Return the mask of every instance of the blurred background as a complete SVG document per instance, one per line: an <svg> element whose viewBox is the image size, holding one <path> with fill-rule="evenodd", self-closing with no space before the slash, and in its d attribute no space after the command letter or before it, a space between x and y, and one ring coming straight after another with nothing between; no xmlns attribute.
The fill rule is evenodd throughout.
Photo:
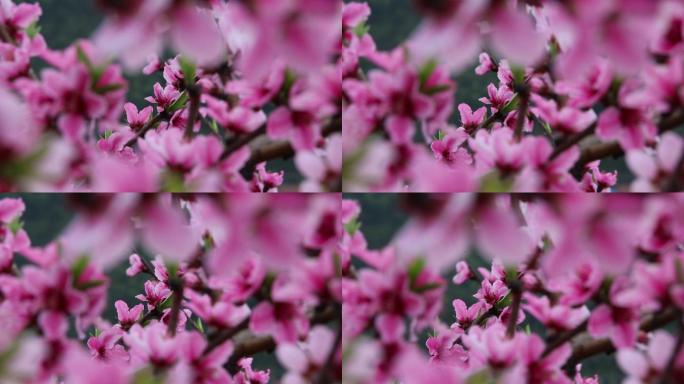
<svg viewBox="0 0 684 384"><path fill-rule="evenodd" d="M344 198L356 200L361 204L362 212L360 217L361 229L367 240L369 249L377 249L387 246L395 234L410 217L407 213L405 208L417 200L429 198L429 195L425 194L418 196L411 194L344 194ZM450 325L455 321L455 315L452 305L454 299L459 298L470 305L477 301L473 296L479 287L479 284L471 280L460 286L455 286L451 280L455 273L455 268L443 274L448 286L447 293L444 298L443 308L440 317L445 324ZM591 357L583 362L582 372L585 377L594 374L599 374L601 384L616 384L621 382L624 377L612 356L604 356ZM472 249L466 260L471 268L482 267L488 268L487 263ZM520 326L524 329L528 324L533 331L540 332L543 328L531 315L527 315L525 322ZM424 343L428 336L429 330L425 330L421 336L420 346L427 352Z"/></svg>

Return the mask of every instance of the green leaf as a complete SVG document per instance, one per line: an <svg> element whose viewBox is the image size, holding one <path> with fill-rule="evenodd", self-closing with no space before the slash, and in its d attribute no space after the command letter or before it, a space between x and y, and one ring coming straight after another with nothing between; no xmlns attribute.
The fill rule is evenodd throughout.
<svg viewBox="0 0 684 384"><path fill-rule="evenodd" d="M170 279L177 276L179 268L179 265L175 262L167 262L166 265L169 276L169 280Z"/></svg>
<svg viewBox="0 0 684 384"><path fill-rule="evenodd" d="M180 56L180 65L185 81L186 85L190 86L195 83L196 71L196 66L194 62L184 56Z"/></svg>
<svg viewBox="0 0 684 384"><path fill-rule="evenodd" d="M508 114L508 113L518 108L518 103L519 103L518 99L518 95L517 94L513 96L513 98L499 111L502 116L504 116Z"/></svg>
<svg viewBox="0 0 684 384"><path fill-rule="evenodd" d="M485 369L474 374L469 377L466 382L468 384L492 384L496 383L495 379L489 369Z"/></svg>
<svg viewBox="0 0 684 384"><path fill-rule="evenodd" d="M516 84L521 85L524 83L524 79L525 73L524 68L520 66L515 65L511 67L511 71L513 75L514 80Z"/></svg>
<svg viewBox="0 0 684 384"><path fill-rule="evenodd" d="M173 298L173 294L172 294L166 298L162 303L155 308L155 309L161 313L162 312L166 309L170 308L172 306Z"/></svg>
<svg viewBox="0 0 684 384"><path fill-rule="evenodd" d="M445 136L444 132L440 129L438 129L434 137L436 141L437 140L442 140Z"/></svg>
<svg viewBox="0 0 684 384"><path fill-rule="evenodd" d="M412 291L416 293L424 293L431 290L436 289L442 286L442 284L435 282L431 283L430 283L419 286L415 286L411 288L411 292Z"/></svg>
<svg viewBox="0 0 684 384"><path fill-rule="evenodd" d="M77 290L83 291L103 285L105 282L105 280L91 280L89 281L76 283L74 286Z"/></svg>
<svg viewBox="0 0 684 384"><path fill-rule="evenodd" d="M107 139L113 134L113 130L105 130L103 135L102 138L106 140Z"/></svg>
<svg viewBox="0 0 684 384"><path fill-rule="evenodd" d="M210 122L209 126L213 133L217 135L219 135L219 129L218 124L216 121L216 120L211 119Z"/></svg>
<svg viewBox="0 0 684 384"><path fill-rule="evenodd" d="M18 217L14 219L8 224L8 227L12 233L16 235L19 231L23 228L24 224L20 217Z"/></svg>
<svg viewBox="0 0 684 384"><path fill-rule="evenodd" d="M93 67L94 68L93 64L85 52L80 45L76 45L77 56L78 60L85 65L92 72Z"/></svg>
<svg viewBox="0 0 684 384"><path fill-rule="evenodd" d="M354 27L352 31L356 36L360 38L364 36L369 31L370 27L364 22L358 24Z"/></svg>
<svg viewBox="0 0 684 384"><path fill-rule="evenodd" d="M447 91L451 90L451 86L447 84L441 84L443 85L438 85L424 89L423 88L422 93L430 96L433 95Z"/></svg>
<svg viewBox="0 0 684 384"><path fill-rule="evenodd" d="M72 266L71 271L72 271L73 281L76 283L79 279L81 275L89 263L89 258L87 255L83 255L77 259Z"/></svg>
<svg viewBox="0 0 684 384"><path fill-rule="evenodd" d="M509 192L513 185L513 180L510 178L502 178L498 171L493 171L483 177L481 181L480 190L482 192Z"/></svg>
<svg viewBox="0 0 684 384"><path fill-rule="evenodd" d="M546 121L542 122L542 126L545 131L548 135L551 135L552 133L552 129L548 122L544 122Z"/></svg>
<svg viewBox="0 0 684 384"><path fill-rule="evenodd" d="M123 88L123 84L119 84L115 83L114 84L110 84L102 86L97 86L93 88L93 91L98 94L102 95L110 92L118 90Z"/></svg>
<svg viewBox="0 0 684 384"><path fill-rule="evenodd" d="M415 281L423 270L425 266L426 262L422 257L418 257L409 264L407 274L408 272L409 281L411 286L415 285Z"/></svg>
<svg viewBox="0 0 684 384"><path fill-rule="evenodd" d="M163 384L165 380L163 376L156 376L153 369L150 367L146 367L135 373L132 379L132 384Z"/></svg>
<svg viewBox="0 0 684 384"><path fill-rule="evenodd" d="M345 230L348 234L353 236L360 228L361 224L357 219L356 217L349 222L344 225Z"/></svg>
<svg viewBox="0 0 684 384"><path fill-rule="evenodd" d="M419 80L420 88L423 89L423 87L426 82L432 74L437 67L438 64L436 60L432 59L431 59L425 63L420 69L419 74Z"/></svg>
<svg viewBox="0 0 684 384"><path fill-rule="evenodd" d="M168 109L168 112L171 113L175 112L185 107L189 99L189 94L185 90Z"/></svg>
<svg viewBox="0 0 684 384"><path fill-rule="evenodd" d="M510 305L511 305L512 301L512 296L509 292L506 296L494 304L494 307L499 310L503 310Z"/></svg>
<svg viewBox="0 0 684 384"><path fill-rule="evenodd" d="M167 170L163 172L162 179L162 190L165 192L171 192L178 193L187 192L183 175L181 173L171 170Z"/></svg>
<svg viewBox="0 0 684 384"><path fill-rule="evenodd" d="M205 333L204 327L202 322L200 318L197 318L193 323L193 324L198 331L200 331L200 333Z"/></svg>
<svg viewBox="0 0 684 384"><path fill-rule="evenodd" d="M34 22L25 29L25 31L29 38L33 38L40 33L41 27L35 22Z"/></svg>

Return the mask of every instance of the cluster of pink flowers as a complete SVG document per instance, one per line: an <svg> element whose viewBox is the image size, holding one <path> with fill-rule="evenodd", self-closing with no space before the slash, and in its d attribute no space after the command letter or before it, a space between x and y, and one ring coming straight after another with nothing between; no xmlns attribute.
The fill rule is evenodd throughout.
<svg viewBox="0 0 684 384"><path fill-rule="evenodd" d="M100 1L107 18L89 40L80 40L63 50L50 49L39 31L38 20L41 14L40 5L1 0L0 11L0 190L43 191L177 191L272 192L283 186L285 172L268 170L267 160L291 157L304 179L299 188L306 191L339 191L341 187L341 127L340 40L341 1L317 0L273 1ZM147 106L138 106L126 101L127 82L123 79L121 63L132 73L142 70L146 75L163 74L163 84L155 84ZM30 64L40 58L48 67L38 72ZM158 57L169 49L178 54L173 58Z"/></svg>
<svg viewBox="0 0 684 384"><path fill-rule="evenodd" d="M415 1L425 18L406 42L388 52L378 50L366 24L372 9L366 3L346 3L343 13L343 50L342 55L344 186L345 191L402 191L435 192L484 191L515 192L600 192L618 188L639 191L679 191L684 183L683 139L672 130L684 124L684 29L684 5L678 0L572 1L505 0ZM450 77L476 63L479 52L479 63L474 72L490 81L478 106L461 103L454 114L456 82ZM617 170L600 164L602 159L624 155L635 181L618 184Z"/></svg>
<svg viewBox="0 0 684 384"><path fill-rule="evenodd" d="M216 196L154 196L123 194L111 195L71 196L77 215L60 236L45 246L34 246L22 225L21 216L25 208L21 199L0 199L0 380L4 383L136 383L145 382L227 384L267 383L272 372L251 365L259 352L273 351L285 371L282 383L327 383L341 380L341 261L338 248L342 230L338 195L305 196L285 194L266 199L247 194ZM104 273L130 256L127 276L145 275L144 291L128 302L115 298L117 320L112 323L103 318L110 280ZM136 243L155 258L149 259L140 252L131 254Z"/></svg>
<svg viewBox="0 0 684 384"><path fill-rule="evenodd" d="M682 195L457 195L408 195L403 198L410 218L385 247L369 250L359 221L360 207L355 200L343 200L342 217L345 228L341 248L352 259L343 266L343 314L344 378L351 383L430 383L598 383L598 376L583 376L582 361L593 356L615 352L615 359L630 383L681 382L684 378L684 321L684 277L682 273L684 234L684 200ZM467 257L472 246L481 257ZM457 298L453 296L453 284L459 286Z"/></svg>

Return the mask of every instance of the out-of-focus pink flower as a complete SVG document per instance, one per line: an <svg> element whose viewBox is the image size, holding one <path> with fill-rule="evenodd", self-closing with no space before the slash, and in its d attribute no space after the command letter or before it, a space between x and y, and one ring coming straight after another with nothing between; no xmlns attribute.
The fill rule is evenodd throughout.
<svg viewBox="0 0 684 384"><path fill-rule="evenodd" d="M4 198L0 200L0 222L5 223L9 223L21 216L25 209L24 201L20 199Z"/></svg>
<svg viewBox="0 0 684 384"><path fill-rule="evenodd" d="M137 322L141 315L143 311L143 305L139 304L129 309L128 304L122 300L117 300L114 304L115 306L119 323L123 329L129 329L133 324Z"/></svg>
<svg viewBox="0 0 684 384"><path fill-rule="evenodd" d="M148 307L148 310L152 310L159 306L160 304L170 296L171 290L164 283L160 282L154 282L147 280L144 285L145 293L144 295L136 295L136 298L141 301L146 302Z"/></svg>
<svg viewBox="0 0 684 384"><path fill-rule="evenodd" d="M676 167L680 154L684 148L684 143L678 134L671 132L667 132L661 136L656 148L655 152L648 149L637 149L627 152L626 159L629 168L636 174L637 178L631 185L631 190L635 192L650 192L657 191L659 186L665 181L669 181L672 173L676 171Z"/></svg>
<svg viewBox="0 0 684 384"><path fill-rule="evenodd" d="M237 305L227 300L219 300L215 302L207 295L198 294L193 291L188 291L186 295L189 301L188 306L194 313L205 321L209 325L227 328L234 327L250 316L250 308L245 304Z"/></svg>
<svg viewBox="0 0 684 384"><path fill-rule="evenodd" d="M459 261L456 265L456 273L453 279L454 284L458 285L462 284L474 276L470 269L468 265L465 261Z"/></svg>
<svg viewBox="0 0 684 384"><path fill-rule="evenodd" d="M322 369L329 355L336 351L331 351L334 345L335 335L333 331L323 326L317 326L312 328L307 337L306 341L297 344L285 343L279 345L276 350L276 355L278 359L288 371L283 380L284 383L296 383L305 382L310 373Z"/></svg>

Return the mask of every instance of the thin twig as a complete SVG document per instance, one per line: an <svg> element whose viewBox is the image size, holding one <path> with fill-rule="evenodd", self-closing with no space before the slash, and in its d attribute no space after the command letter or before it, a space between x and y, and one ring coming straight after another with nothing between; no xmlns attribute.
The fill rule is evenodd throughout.
<svg viewBox="0 0 684 384"><path fill-rule="evenodd" d="M166 120L169 118L167 112L163 111L158 114L150 120L136 133L135 137L128 141L124 146L131 146L135 144L139 138L143 137L149 130L157 126L162 120Z"/></svg>

